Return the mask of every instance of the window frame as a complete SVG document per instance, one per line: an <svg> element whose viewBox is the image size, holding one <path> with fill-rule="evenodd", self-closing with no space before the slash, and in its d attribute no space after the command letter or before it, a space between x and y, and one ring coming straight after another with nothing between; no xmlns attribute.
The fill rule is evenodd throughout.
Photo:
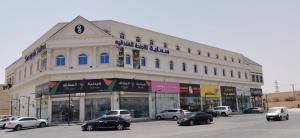
<svg viewBox="0 0 300 138"><path fill-rule="evenodd" d="M65 56L62 54L58 55L56 57L56 66L65 66ZM58 65L58 63L59 63L59 64Z"/></svg>
<svg viewBox="0 0 300 138"><path fill-rule="evenodd" d="M109 64L110 60L109 58L109 54L106 52L104 52L100 54L100 64Z"/></svg>
<svg viewBox="0 0 300 138"><path fill-rule="evenodd" d="M79 54L78 59L78 65L87 65L88 63L88 55L84 53L80 53L82 54Z"/></svg>

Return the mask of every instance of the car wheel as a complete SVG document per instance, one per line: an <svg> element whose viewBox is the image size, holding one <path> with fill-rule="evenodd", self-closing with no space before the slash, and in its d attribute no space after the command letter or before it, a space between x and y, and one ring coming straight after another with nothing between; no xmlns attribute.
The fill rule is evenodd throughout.
<svg viewBox="0 0 300 138"><path fill-rule="evenodd" d="M279 119L281 122L283 120L282 116L280 116Z"/></svg>
<svg viewBox="0 0 300 138"><path fill-rule="evenodd" d="M117 129L118 130L123 130L124 128L122 124L120 124L116 127Z"/></svg>
<svg viewBox="0 0 300 138"><path fill-rule="evenodd" d="M267 119L268 123L270 120L268 117Z"/></svg>
<svg viewBox="0 0 300 138"><path fill-rule="evenodd" d="M22 126L20 125L16 125L18 126L15 126L14 130L17 131L21 130Z"/></svg>
<svg viewBox="0 0 300 138"><path fill-rule="evenodd" d="M175 116L174 115L173 120L178 120L178 118L179 117Z"/></svg>
<svg viewBox="0 0 300 138"><path fill-rule="evenodd" d="M226 114L227 113L223 112L222 111L221 116L226 116Z"/></svg>
<svg viewBox="0 0 300 138"><path fill-rule="evenodd" d="M157 120L161 120L162 119L161 116L157 116L156 118Z"/></svg>
<svg viewBox="0 0 300 138"><path fill-rule="evenodd" d="M41 122L43 123L40 123L39 127L41 128L46 127L46 123L45 122Z"/></svg>
<svg viewBox="0 0 300 138"><path fill-rule="evenodd" d="M286 118L286 120L289 120L289 115L287 115Z"/></svg>
<svg viewBox="0 0 300 138"><path fill-rule="evenodd" d="M208 118L206 121L206 124L210 124L211 122L210 118L209 120Z"/></svg>
<svg viewBox="0 0 300 138"><path fill-rule="evenodd" d="M92 125L88 125L86 128L87 131L93 131L93 129L94 129Z"/></svg>
<svg viewBox="0 0 300 138"><path fill-rule="evenodd" d="M189 125L192 126L194 125L194 121L192 120L190 120Z"/></svg>
<svg viewBox="0 0 300 138"><path fill-rule="evenodd" d="M5 123L2 127L2 129L5 129Z"/></svg>

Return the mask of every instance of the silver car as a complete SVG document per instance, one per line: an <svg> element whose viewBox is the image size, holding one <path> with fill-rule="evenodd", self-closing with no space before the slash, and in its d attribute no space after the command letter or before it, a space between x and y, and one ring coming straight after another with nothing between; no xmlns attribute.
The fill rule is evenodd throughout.
<svg viewBox="0 0 300 138"><path fill-rule="evenodd" d="M0 119L0 128L5 129L5 126L7 122L15 120L20 117L14 116L10 117L8 117Z"/></svg>
<svg viewBox="0 0 300 138"><path fill-rule="evenodd" d="M121 117L126 120L131 122L132 120L132 118L130 112L127 110L113 110L111 111L110 111L104 116L109 117Z"/></svg>
<svg viewBox="0 0 300 138"><path fill-rule="evenodd" d="M187 110L176 109L172 109L170 110L165 110L157 114L156 117L157 120L165 119L169 119L178 120L180 118L182 118L188 114L192 113L191 112Z"/></svg>

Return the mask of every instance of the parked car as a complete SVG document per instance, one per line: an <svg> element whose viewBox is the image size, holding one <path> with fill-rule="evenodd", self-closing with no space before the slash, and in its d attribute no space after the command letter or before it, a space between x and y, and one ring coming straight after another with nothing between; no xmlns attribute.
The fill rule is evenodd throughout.
<svg viewBox="0 0 300 138"><path fill-rule="evenodd" d="M130 112L127 110L113 110L111 111L110 111L104 116L109 117L122 117L124 119L129 121L130 123L132 119Z"/></svg>
<svg viewBox="0 0 300 138"><path fill-rule="evenodd" d="M260 107L254 107L246 109L243 111L245 114L250 113L264 113L264 109Z"/></svg>
<svg viewBox="0 0 300 138"><path fill-rule="evenodd" d="M218 114L222 116L229 116L232 112L231 108L228 106L218 106L213 108L213 112Z"/></svg>
<svg viewBox="0 0 300 138"><path fill-rule="evenodd" d="M92 131L102 129L113 129L122 130L130 127L130 121L127 120L121 117L117 116L109 117L106 116L99 118L95 120L85 122L81 127L83 131Z"/></svg>
<svg viewBox="0 0 300 138"><path fill-rule="evenodd" d="M0 115L0 119L2 119L12 117L11 115Z"/></svg>
<svg viewBox="0 0 300 138"><path fill-rule="evenodd" d="M9 121L5 124L5 128L10 129L14 129L16 131L21 130L23 128L42 127L46 127L48 124L47 120L34 118L35 117L20 117L15 120Z"/></svg>
<svg viewBox="0 0 300 138"><path fill-rule="evenodd" d="M182 118L189 114L193 113L187 110L176 109L172 109L170 110L165 110L157 114L156 117L157 120L166 119L168 119L179 120L177 119Z"/></svg>
<svg viewBox="0 0 300 138"><path fill-rule="evenodd" d="M14 116L11 117L9 117L0 119L0 128L5 129L5 126L8 121L12 121L17 119L18 118L20 117Z"/></svg>
<svg viewBox="0 0 300 138"><path fill-rule="evenodd" d="M289 120L289 115L288 111L286 107L273 107L272 109L271 107L266 115L266 117L267 121L274 120L279 120L281 121L285 119L285 120Z"/></svg>
<svg viewBox="0 0 300 138"><path fill-rule="evenodd" d="M178 124L181 126L188 125L192 126L197 124L201 124L205 123L206 124L211 124L209 123L213 122L213 116L207 113L201 112L195 112L183 118L178 120L177 123Z"/></svg>

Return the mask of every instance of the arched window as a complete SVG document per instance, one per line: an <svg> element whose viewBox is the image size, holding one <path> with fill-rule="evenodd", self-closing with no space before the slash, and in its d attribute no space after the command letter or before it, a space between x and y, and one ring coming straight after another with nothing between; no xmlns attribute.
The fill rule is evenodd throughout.
<svg viewBox="0 0 300 138"><path fill-rule="evenodd" d="M64 66L65 64L65 56L63 55L59 55L57 56L56 57L56 66Z"/></svg>
<svg viewBox="0 0 300 138"><path fill-rule="evenodd" d="M136 42L141 42L141 39L138 35L136 38Z"/></svg>
<svg viewBox="0 0 300 138"><path fill-rule="evenodd" d="M163 42L164 48L168 48L168 44L165 42L164 43Z"/></svg>
<svg viewBox="0 0 300 138"><path fill-rule="evenodd" d="M156 68L160 68L160 61L157 57L155 60L155 66Z"/></svg>
<svg viewBox="0 0 300 138"><path fill-rule="evenodd" d="M78 58L79 65L86 65L88 60L88 58L86 54L80 54Z"/></svg>
<svg viewBox="0 0 300 138"><path fill-rule="evenodd" d="M150 40L150 45L154 45L154 40Z"/></svg>
<svg viewBox="0 0 300 138"><path fill-rule="evenodd" d="M126 64L131 64L131 57L128 53L126 56Z"/></svg>
<svg viewBox="0 0 300 138"><path fill-rule="evenodd" d="M123 39L125 39L125 35L122 31L120 34L120 38Z"/></svg>
<svg viewBox="0 0 300 138"><path fill-rule="evenodd" d="M174 63L171 59L171 61L169 61L169 66L170 70L174 70Z"/></svg>
<svg viewBox="0 0 300 138"><path fill-rule="evenodd" d="M214 67L214 75L217 76L217 69L218 68Z"/></svg>
<svg viewBox="0 0 300 138"><path fill-rule="evenodd" d="M232 79L234 76L233 70L232 69L230 72Z"/></svg>
<svg viewBox="0 0 300 138"><path fill-rule="evenodd" d="M141 66L146 66L146 61L145 57L142 57L141 60Z"/></svg>
<svg viewBox="0 0 300 138"><path fill-rule="evenodd" d="M201 55L201 50L198 50L198 55Z"/></svg>
<svg viewBox="0 0 300 138"><path fill-rule="evenodd" d="M208 51L207 53L207 57L210 57L210 53Z"/></svg>
<svg viewBox="0 0 300 138"><path fill-rule="evenodd" d="M185 73L186 69L186 63L182 63L182 71L184 71Z"/></svg>
<svg viewBox="0 0 300 138"><path fill-rule="evenodd" d="M188 53L191 53L191 48L188 48Z"/></svg>
<svg viewBox="0 0 300 138"><path fill-rule="evenodd" d="M100 60L101 64L109 64L109 54L107 53L102 53L100 56Z"/></svg>
<svg viewBox="0 0 300 138"><path fill-rule="evenodd" d="M180 51L180 46L178 44L176 47L177 52L178 51Z"/></svg>

